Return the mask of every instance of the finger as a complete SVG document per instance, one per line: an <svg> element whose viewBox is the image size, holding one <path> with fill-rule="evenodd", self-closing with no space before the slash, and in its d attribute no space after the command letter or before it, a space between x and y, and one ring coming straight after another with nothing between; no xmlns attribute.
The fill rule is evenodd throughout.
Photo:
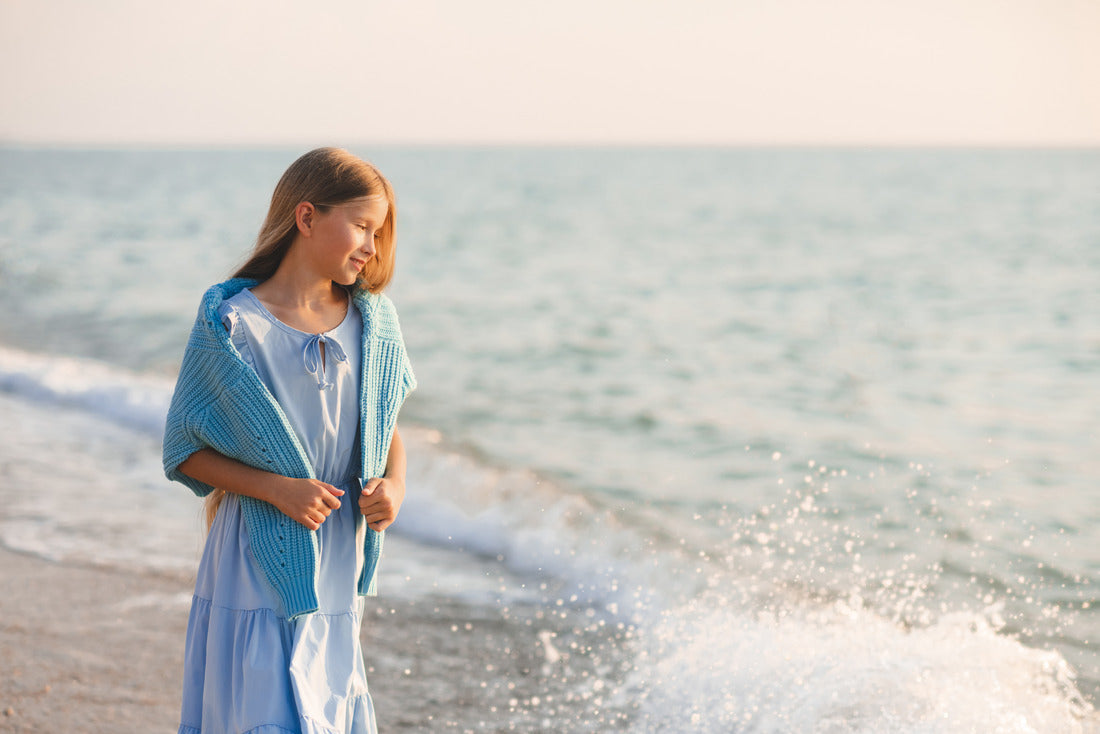
<svg viewBox="0 0 1100 734"><path fill-rule="evenodd" d="M376 488L381 484L382 480L381 478L373 478L364 485L363 492L364 495L369 495L373 494Z"/></svg>
<svg viewBox="0 0 1100 734"><path fill-rule="evenodd" d="M330 485L325 485L325 487L329 492L337 497L339 497L345 494L345 490L334 487Z"/></svg>
<svg viewBox="0 0 1100 734"><path fill-rule="evenodd" d="M375 495L362 497L360 501L360 506L367 507L388 506L392 504L392 500L388 497L382 494L377 494Z"/></svg>
<svg viewBox="0 0 1100 734"><path fill-rule="evenodd" d="M321 497L324 506L329 508L336 509L340 507L341 503L337 496L326 494Z"/></svg>
<svg viewBox="0 0 1100 734"><path fill-rule="evenodd" d="M368 523L368 526L373 530L380 532L384 530L390 526L392 522L387 520L383 520L373 523Z"/></svg>
<svg viewBox="0 0 1100 734"><path fill-rule="evenodd" d="M384 517L392 517L398 513L394 513L394 503L386 501L381 502L372 502L365 505L360 505L359 511L365 517L370 517L373 515L380 515Z"/></svg>
<svg viewBox="0 0 1100 734"><path fill-rule="evenodd" d="M383 511L375 511L368 514L364 514L364 517L368 524L380 521L391 521L394 517L392 513Z"/></svg>

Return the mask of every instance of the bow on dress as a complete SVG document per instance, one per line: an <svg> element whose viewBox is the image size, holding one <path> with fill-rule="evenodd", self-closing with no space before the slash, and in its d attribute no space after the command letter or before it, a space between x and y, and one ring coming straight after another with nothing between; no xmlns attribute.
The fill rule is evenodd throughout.
<svg viewBox="0 0 1100 734"><path fill-rule="evenodd" d="M302 350L303 363L307 371L313 375L317 381L320 390L331 390L335 383L327 378L326 362L334 360L338 363L347 361L347 356L336 340L323 334L316 334L307 340ZM321 350L323 344L325 348L325 356L323 360Z"/></svg>

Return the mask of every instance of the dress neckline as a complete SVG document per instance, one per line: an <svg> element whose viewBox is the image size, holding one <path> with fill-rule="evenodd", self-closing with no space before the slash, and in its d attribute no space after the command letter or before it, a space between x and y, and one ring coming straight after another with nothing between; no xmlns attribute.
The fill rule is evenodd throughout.
<svg viewBox="0 0 1100 734"><path fill-rule="evenodd" d="M290 333L307 338L322 336L327 338L343 327L351 316L352 308L352 294L347 294L346 308L344 316L340 323L331 329L323 332L308 332L293 327L276 317L248 287L243 290L263 315L274 324Z"/></svg>

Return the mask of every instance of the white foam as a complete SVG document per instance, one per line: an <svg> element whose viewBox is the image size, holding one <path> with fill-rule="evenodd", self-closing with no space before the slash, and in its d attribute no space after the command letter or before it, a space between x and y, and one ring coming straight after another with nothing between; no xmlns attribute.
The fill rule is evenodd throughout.
<svg viewBox="0 0 1100 734"><path fill-rule="evenodd" d="M665 615L661 623L650 629L633 678L617 695L640 700L639 731L762 732L841 732L927 734L946 732L1000 732L1006 734L1046 734L1096 732L1100 719L1075 689L1071 668L1057 652L1031 649L997 632L981 614L947 614L928 627L907 631L868 611L839 602L831 607L810 609L788 608L777 614L756 614L724 606L719 599L697 600Z"/></svg>
<svg viewBox="0 0 1100 734"><path fill-rule="evenodd" d="M158 435L162 432L174 381L168 378L140 374L94 360L63 356L29 353L0 346L0 390L40 404L74 407L111 420L117 423Z"/></svg>

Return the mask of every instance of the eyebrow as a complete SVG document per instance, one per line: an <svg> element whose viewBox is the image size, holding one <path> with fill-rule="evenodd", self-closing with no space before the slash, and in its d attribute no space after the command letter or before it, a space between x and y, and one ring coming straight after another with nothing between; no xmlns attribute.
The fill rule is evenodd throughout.
<svg viewBox="0 0 1100 734"><path fill-rule="evenodd" d="M355 220L378 227L381 227L384 222L385 218L384 217L379 221L377 221L370 216L365 215L355 217Z"/></svg>
<svg viewBox="0 0 1100 734"><path fill-rule="evenodd" d="M383 225L390 209L387 204L386 214L377 222L368 215L354 216L355 221L360 221L374 225L379 228ZM334 204L323 205L332 208L340 208L359 205L361 202L357 200L353 200Z"/></svg>

